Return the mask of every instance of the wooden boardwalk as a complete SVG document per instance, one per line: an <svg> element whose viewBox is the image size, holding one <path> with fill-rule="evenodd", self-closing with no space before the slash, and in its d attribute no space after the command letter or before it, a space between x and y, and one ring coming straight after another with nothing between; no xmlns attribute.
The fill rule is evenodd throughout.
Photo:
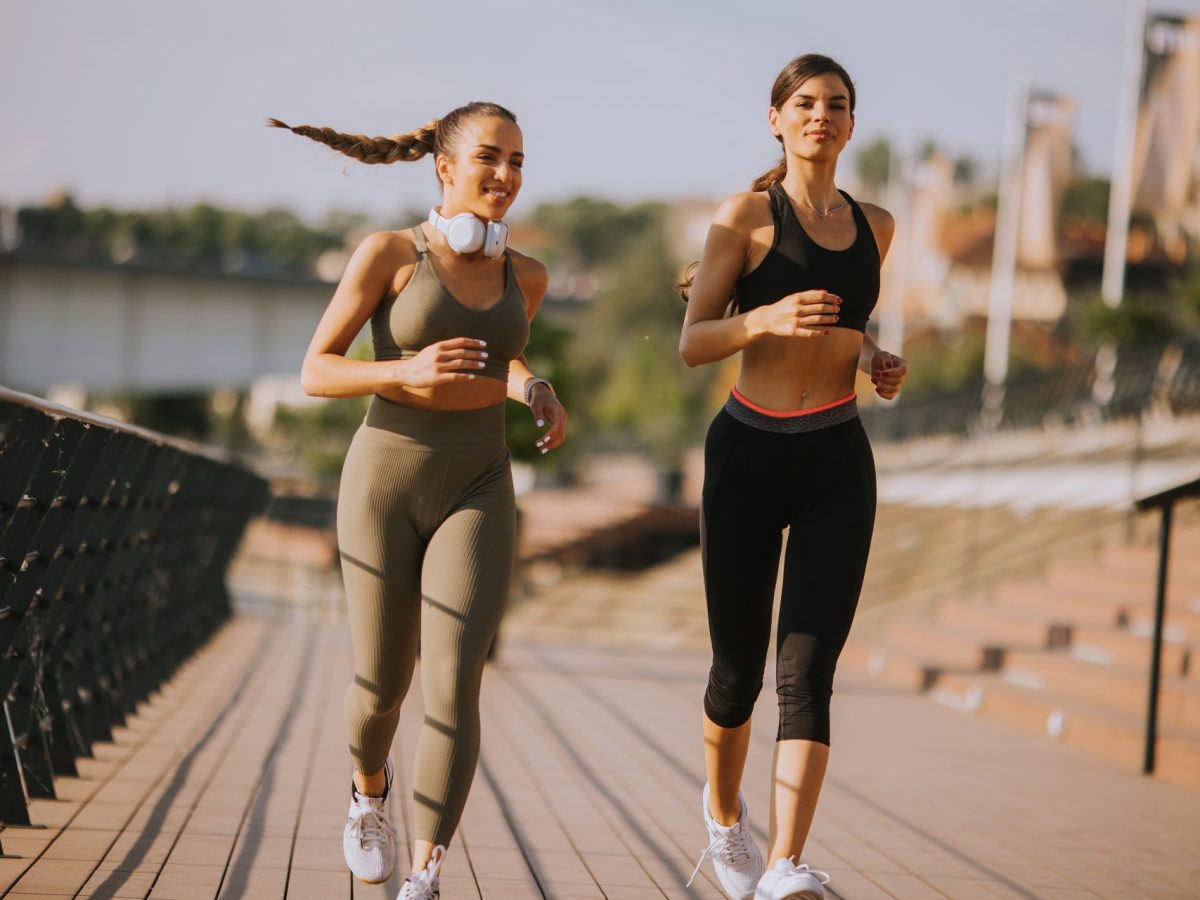
<svg viewBox="0 0 1200 900"><path fill-rule="evenodd" d="M349 774L341 717L341 695L352 673L348 639L340 628L242 616L225 628L95 758L81 761L81 777L56 781L60 799L32 803L32 816L43 828L0 831L5 851L22 858L0 860L0 887L15 898L287 898L293 900L394 897L400 879L374 889L353 883L343 867L340 844ZM807 861L833 875L831 898L1165 898L1200 897L1200 794L1139 777L1133 772L876 685L842 679L835 708L835 751ZM442 898L720 898L709 867L689 891L683 887L706 838L697 813L702 775L698 713L707 660L691 650L610 649L509 639L484 678L484 749L468 808L443 872ZM765 841L767 779L775 723L768 683L749 760L746 792L759 842ZM421 718L419 691L415 684L395 744L400 797L411 782L411 744ZM394 820L403 833L410 828L411 811L396 803Z"/></svg>

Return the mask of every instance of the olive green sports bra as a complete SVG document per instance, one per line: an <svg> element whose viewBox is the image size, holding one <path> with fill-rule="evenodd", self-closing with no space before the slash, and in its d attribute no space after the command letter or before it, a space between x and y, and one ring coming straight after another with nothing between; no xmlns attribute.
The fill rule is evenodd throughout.
<svg viewBox="0 0 1200 900"><path fill-rule="evenodd" d="M505 252L505 289L499 301L486 309L478 310L463 305L440 281L428 256L427 242L420 225L411 229L418 253L417 264L409 281L396 297L382 300L371 319L375 360L409 359L433 343L460 337L476 338L486 341L488 357L478 374L502 381L507 381L509 363L523 352L529 338L529 324L524 298L514 274L510 255Z"/></svg>

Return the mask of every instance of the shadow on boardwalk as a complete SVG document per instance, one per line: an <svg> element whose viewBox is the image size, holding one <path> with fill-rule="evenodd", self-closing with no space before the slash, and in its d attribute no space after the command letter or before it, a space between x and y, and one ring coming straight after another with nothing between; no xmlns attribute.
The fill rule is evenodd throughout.
<svg viewBox="0 0 1200 900"><path fill-rule="evenodd" d="M375 888L351 884L340 857L348 765L341 719L341 693L351 674L348 638L336 629L241 617L228 626L92 759L82 761L80 779L62 779L59 801L33 801L31 813L44 830L5 829L4 847L22 859L0 860L0 885L15 897L298 898L394 898L399 881ZM833 875L831 896L855 900L884 897L1189 897L1200 882L1200 796L877 685L842 679L835 704L834 755L806 860ZM706 839L698 814L702 767L698 704L708 661L691 651L646 651L509 641L484 679L484 749L468 808L443 874L442 898L721 897L708 869L690 891L683 886ZM758 840L764 842L774 713L769 684L760 706L745 788ZM400 796L411 783L412 742L422 714L415 686L394 746ZM407 805L393 807L397 827L407 835L412 817Z"/></svg>

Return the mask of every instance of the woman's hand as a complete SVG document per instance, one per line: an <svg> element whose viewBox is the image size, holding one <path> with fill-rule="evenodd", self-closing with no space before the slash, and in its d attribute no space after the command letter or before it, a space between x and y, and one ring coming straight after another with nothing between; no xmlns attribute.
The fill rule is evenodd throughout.
<svg viewBox="0 0 1200 900"><path fill-rule="evenodd" d="M473 380L478 370L484 367L487 356L485 341L471 338L456 338L431 344L409 359L404 361L399 381L406 387L429 387L454 382Z"/></svg>
<svg viewBox="0 0 1200 900"><path fill-rule="evenodd" d="M534 386L530 402L530 409L539 428L546 427L546 431L536 444L542 454L561 445L565 438L567 415L565 410L552 390L544 384L539 383Z"/></svg>
<svg viewBox="0 0 1200 900"><path fill-rule="evenodd" d="M876 350L872 357L870 374L877 394L884 399L890 400L895 398L899 393L908 374L908 362L903 358L882 350Z"/></svg>
<svg viewBox="0 0 1200 900"><path fill-rule="evenodd" d="M788 295L774 303L757 308L749 314L751 330L758 336L769 334L786 337L814 338L829 334L825 326L837 324L842 302L840 298L823 290L811 290Z"/></svg>

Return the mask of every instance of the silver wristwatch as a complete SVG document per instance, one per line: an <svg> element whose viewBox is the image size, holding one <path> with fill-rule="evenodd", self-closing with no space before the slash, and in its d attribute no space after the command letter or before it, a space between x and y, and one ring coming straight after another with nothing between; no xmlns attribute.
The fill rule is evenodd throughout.
<svg viewBox="0 0 1200 900"><path fill-rule="evenodd" d="M552 393L555 393L553 386L548 380L534 375L526 380L523 387L524 401L527 406L531 403L532 392L535 386L539 384L543 384L547 386Z"/></svg>

